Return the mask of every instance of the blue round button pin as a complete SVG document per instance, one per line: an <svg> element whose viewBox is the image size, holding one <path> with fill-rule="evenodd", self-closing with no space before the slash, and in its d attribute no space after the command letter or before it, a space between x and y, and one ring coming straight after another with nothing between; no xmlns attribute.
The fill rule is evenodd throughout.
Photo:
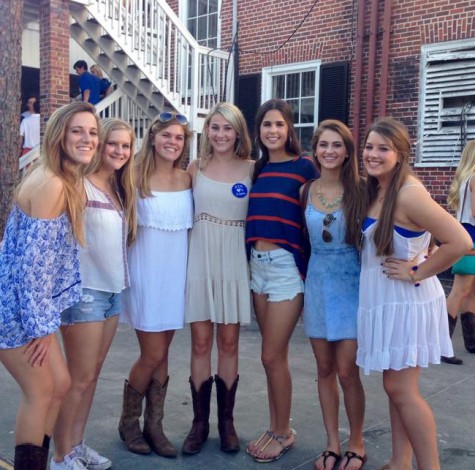
<svg viewBox="0 0 475 470"><path fill-rule="evenodd" d="M239 198L243 198L247 195L248 191L247 187L243 184L241 183L237 183L232 186L232 192L235 197Z"/></svg>

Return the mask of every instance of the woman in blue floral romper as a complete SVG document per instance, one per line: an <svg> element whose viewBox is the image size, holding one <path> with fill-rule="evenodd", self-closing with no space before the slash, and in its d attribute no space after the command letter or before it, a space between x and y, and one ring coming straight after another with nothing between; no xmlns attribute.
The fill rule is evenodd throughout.
<svg viewBox="0 0 475 470"><path fill-rule="evenodd" d="M46 469L49 441L62 399L71 383L55 332L60 324L60 312L79 300L81 289L79 270L78 243L83 241L82 214L84 199L81 171L94 157L98 141L99 123L92 105L81 101L59 108L50 118L45 129L40 162L28 175L17 190L5 231L0 256L0 361L19 384L22 394L16 425L15 469Z"/></svg>

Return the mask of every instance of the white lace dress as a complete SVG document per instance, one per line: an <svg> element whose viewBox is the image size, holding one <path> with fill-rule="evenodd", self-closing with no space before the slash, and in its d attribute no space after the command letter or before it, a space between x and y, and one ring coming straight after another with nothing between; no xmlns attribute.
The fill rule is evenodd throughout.
<svg viewBox="0 0 475 470"><path fill-rule="evenodd" d="M365 374L369 374L372 370L381 371L390 369L395 370L418 366L427 367L430 363L439 364L441 355L449 357L453 356L452 344L449 337L445 294L437 276L423 280L418 288L409 282L391 279L384 274L381 264L386 257L376 257L376 248L372 239L376 224L374 219L366 219L365 224L360 283L358 318L358 341L357 364L364 369ZM395 226L393 243L395 252L393 257L403 259L414 259L419 264L424 261L424 256L427 252L431 234L427 232L413 232Z"/></svg>
<svg viewBox="0 0 475 470"><path fill-rule="evenodd" d="M152 197L138 199L137 207L138 213L138 226L137 241L129 248L128 257L131 287L125 291L123 312L120 317L122 321L141 331L156 332L179 329L184 327L185 290L188 244L188 232L193 222L193 207L192 190L172 192L152 192Z"/></svg>

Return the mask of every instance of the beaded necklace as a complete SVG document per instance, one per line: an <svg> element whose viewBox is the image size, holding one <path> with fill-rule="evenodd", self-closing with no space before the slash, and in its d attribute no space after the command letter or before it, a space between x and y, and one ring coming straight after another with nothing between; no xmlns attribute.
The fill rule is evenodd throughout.
<svg viewBox="0 0 475 470"><path fill-rule="evenodd" d="M332 201L327 201L324 197L322 191L317 188L319 187L316 187L317 191L316 194L319 201L322 206L326 209L332 209L340 205L341 205L343 197L343 193L341 193Z"/></svg>

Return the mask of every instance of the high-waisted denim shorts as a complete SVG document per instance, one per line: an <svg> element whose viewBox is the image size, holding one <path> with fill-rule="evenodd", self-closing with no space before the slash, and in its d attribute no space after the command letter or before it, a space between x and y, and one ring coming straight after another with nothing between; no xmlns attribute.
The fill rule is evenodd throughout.
<svg viewBox="0 0 475 470"><path fill-rule="evenodd" d="M121 312L122 302L122 293L114 293L84 288L82 291L82 296L80 301L71 307L65 310L61 314L61 321L62 325L66 325L87 322L96 322L103 321L113 316L117 315Z"/></svg>
<svg viewBox="0 0 475 470"><path fill-rule="evenodd" d="M267 295L270 302L278 302L286 300L292 300L299 294L304 292L304 285L292 254L284 249L279 249L268 251L259 251L251 248L250 268L251 274L251 281L250 286L252 291L257 294Z"/></svg>

